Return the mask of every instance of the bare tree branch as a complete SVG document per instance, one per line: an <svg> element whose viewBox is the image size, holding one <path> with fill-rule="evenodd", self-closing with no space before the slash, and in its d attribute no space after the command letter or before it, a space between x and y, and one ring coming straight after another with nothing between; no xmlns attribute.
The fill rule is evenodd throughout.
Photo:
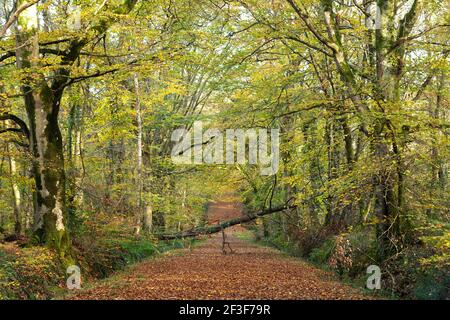
<svg viewBox="0 0 450 320"><path fill-rule="evenodd" d="M18 18L21 13L32 6L39 2L41 0L33 0L29 2L22 4L11 16L4 26L0 32L0 38L4 37L7 31L11 26Z"/></svg>
<svg viewBox="0 0 450 320"><path fill-rule="evenodd" d="M27 125L23 120L16 116L12 114L6 113L2 113L4 114L0 114L0 121L3 121L8 120L12 121L20 127L20 129L18 129L15 131L20 130L29 140L30 134L30 132Z"/></svg>

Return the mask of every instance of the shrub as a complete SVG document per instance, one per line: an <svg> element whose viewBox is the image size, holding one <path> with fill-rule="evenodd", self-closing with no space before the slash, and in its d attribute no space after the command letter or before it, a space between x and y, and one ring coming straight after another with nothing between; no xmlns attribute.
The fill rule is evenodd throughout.
<svg viewBox="0 0 450 320"><path fill-rule="evenodd" d="M333 250L327 262L330 267L336 270L341 277L350 270L353 264L352 247L348 239L345 234L335 237Z"/></svg>
<svg viewBox="0 0 450 320"><path fill-rule="evenodd" d="M326 240L325 240L321 246L316 248L312 249L310 254L309 255L309 260L317 264L326 264L330 257L333 251L335 245L334 240L334 238L330 238Z"/></svg>
<svg viewBox="0 0 450 320"><path fill-rule="evenodd" d="M418 278L413 290L413 297L417 299L432 300L445 299L449 299L450 277L450 272L443 269L438 269L434 268L419 273Z"/></svg>
<svg viewBox="0 0 450 320"><path fill-rule="evenodd" d="M49 299L52 295L51 288L62 284L64 280L64 274L62 265L60 264L56 254L52 251L43 247L32 247L6 253L4 251L0 256L0 299Z"/></svg>

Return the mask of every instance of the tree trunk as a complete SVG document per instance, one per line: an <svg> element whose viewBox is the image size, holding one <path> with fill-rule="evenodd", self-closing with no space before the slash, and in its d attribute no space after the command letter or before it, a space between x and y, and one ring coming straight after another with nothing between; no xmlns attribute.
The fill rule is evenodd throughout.
<svg viewBox="0 0 450 320"><path fill-rule="evenodd" d="M62 138L58 123L58 115L62 93L62 85L58 89L49 87L45 78L42 74L33 73L27 78L22 87L25 103L25 107L29 123L30 139L30 152L32 156L32 168L36 187L35 194L34 222L33 233L41 242L52 248L56 249L62 258L66 258L70 248L69 238L65 225L65 217L66 209L64 163ZM28 19L19 19L20 31L16 38L17 47L16 54L17 67L21 69L38 68L37 62L39 57L39 47L37 30L38 24L37 17L28 17Z"/></svg>
<svg viewBox="0 0 450 320"><path fill-rule="evenodd" d="M374 143L374 151L375 157L382 167L374 179L375 197L375 206L374 211L378 221L377 227L378 251L378 257L381 261L386 258L391 251L396 245L398 233L399 217L395 210L396 202L395 203L394 180L391 174L387 171L386 162L389 152L387 144L379 139L379 140Z"/></svg>
<svg viewBox="0 0 450 320"><path fill-rule="evenodd" d="M81 129L82 125L83 107L77 104L73 104L70 109L68 121L67 141L68 163L69 167L68 174L69 183L67 192L68 196L67 203L68 201L68 223L71 230L75 227L76 220L77 209L83 202L83 191L81 187L84 174L82 166L82 143L81 139L82 133Z"/></svg>
<svg viewBox="0 0 450 320"><path fill-rule="evenodd" d="M436 135L433 140L434 142L432 153L433 168L435 168L435 172L433 175L433 180L437 180L440 190L445 192L447 183L447 163L441 158L439 150L436 146L436 141L438 137ZM433 118L437 120L445 119L445 109L442 108L442 105L444 98L447 79L446 74L443 70L438 79L438 90L436 100L436 105L435 109L433 113Z"/></svg>
<svg viewBox="0 0 450 320"><path fill-rule="evenodd" d="M137 205L138 209L136 215L136 219L135 234L139 235L146 216L147 216L147 210L149 209L151 213L151 207L144 208L143 193L143 150L142 133L143 135L142 126L141 106L140 95L140 91L139 78L137 72L134 75L134 87L136 98L135 110L136 114L137 138L137 174L136 179L138 190Z"/></svg>
<svg viewBox="0 0 450 320"><path fill-rule="evenodd" d="M26 106L30 127L31 149L33 156L33 168L36 187L36 196L34 224L34 232L42 242L55 249L64 257L69 248L69 239L65 224L66 203L65 186L64 161L62 139L60 130L58 125L57 114L59 107L59 101L60 97L56 96L45 87L38 92L35 91L31 94L26 94Z"/></svg>
<svg viewBox="0 0 450 320"><path fill-rule="evenodd" d="M151 233L152 229L153 219L153 209L151 205L147 203L144 209L144 213L142 227L144 232L149 233Z"/></svg>
<svg viewBox="0 0 450 320"><path fill-rule="evenodd" d="M7 145L10 171L10 179L12 191L13 206L14 228L14 232L16 236L20 235L22 230L21 225L22 227L21 220L21 196L20 192L19 187L15 181L17 173L16 163L14 158L11 154L11 146Z"/></svg>
<svg viewBox="0 0 450 320"><path fill-rule="evenodd" d="M327 168L328 182L332 181L335 177L336 164L335 157L334 127L333 118L327 118L326 122L325 131L325 138L327 146ZM326 206L327 210L325 218L325 225L327 226L331 225L333 220L335 220L335 198L330 192L326 200Z"/></svg>

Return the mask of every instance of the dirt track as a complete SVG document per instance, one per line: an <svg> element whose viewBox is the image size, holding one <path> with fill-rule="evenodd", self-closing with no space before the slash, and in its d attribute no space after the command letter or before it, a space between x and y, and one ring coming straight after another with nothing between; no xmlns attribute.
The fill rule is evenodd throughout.
<svg viewBox="0 0 450 320"><path fill-rule="evenodd" d="M220 233L212 236L191 251L186 249L137 264L125 272L108 281L102 282L89 289L80 291L73 299L363 299L367 299L349 286L332 280L329 274L306 263L287 256L276 250L255 245L238 238L233 234L242 230L239 226L227 229L227 239L235 253L224 255L221 250L222 238ZM239 206L232 202L218 202L211 205L208 212L210 223L235 217L241 214Z"/></svg>

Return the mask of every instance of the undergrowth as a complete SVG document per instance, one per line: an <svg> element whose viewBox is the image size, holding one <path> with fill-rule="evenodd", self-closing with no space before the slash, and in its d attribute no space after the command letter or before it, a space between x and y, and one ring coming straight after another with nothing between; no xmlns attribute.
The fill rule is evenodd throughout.
<svg viewBox="0 0 450 320"><path fill-rule="evenodd" d="M192 240L158 241L150 236L136 237L122 225L104 225L104 222L95 222L89 221L80 226L81 232L73 234L73 255L77 264L81 270L82 284L98 279L102 279L110 276L117 271L122 270L128 265L135 263L152 256L174 249L179 249L191 244ZM66 267L59 260L56 254L48 248L35 246L22 248L14 243L0 243L0 299L50 299L66 291Z"/></svg>

